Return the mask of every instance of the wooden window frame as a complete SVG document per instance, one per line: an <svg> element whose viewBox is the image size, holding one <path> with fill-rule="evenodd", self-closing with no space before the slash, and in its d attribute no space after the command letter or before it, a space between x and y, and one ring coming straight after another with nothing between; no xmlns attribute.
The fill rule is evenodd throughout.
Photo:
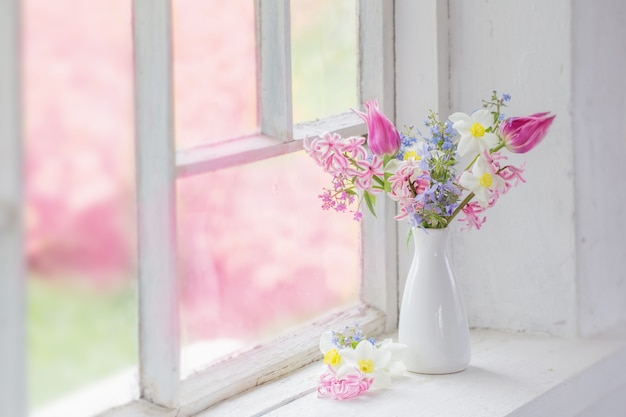
<svg viewBox="0 0 626 417"><path fill-rule="evenodd" d="M134 35L135 43L138 190L139 224L140 386L141 398L167 408L179 408L183 413L192 414L246 389L280 376L316 359L316 341L321 330L337 324L358 321L373 331L391 330L395 327L397 316L396 224L393 218L395 206L384 199L377 201L378 220L366 215L362 229L362 259L364 272L360 306L324 319L287 339L261 347L222 364L212 366L180 383L178 306L176 277L175 186L176 179L299 151L304 137L318 135L326 131L336 131L344 135L366 134L366 127L358 117L349 113L293 127L291 92L291 74L290 9L289 0L256 1L257 26L260 134L235 139L225 142L176 151L173 136L171 45L171 8L169 0L134 0ZM388 115L393 118L394 103L393 2L360 0L358 4L359 16L359 91L362 102L376 97ZM280 346L290 345L294 358L284 359ZM155 211L155 205L168 209Z"/></svg>
<svg viewBox="0 0 626 417"><path fill-rule="evenodd" d="M20 22L19 0L8 0L0 2L0 166L2 170L0 177L0 341L0 412L1 416L26 416L26 367L25 363L26 335L25 293L22 218L22 203L23 189L21 127L20 72L20 44L19 40Z"/></svg>
<svg viewBox="0 0 626 417"><path fill-rule="evenodd" d="M133 36L135 55L135 114L137 171L139 334L139 400L122 407L108 410L102 416L151 415L169 410L191 415L242 391L283 375L317 359L317 341L322 330L357 321L369 332L391 331L396 327L398 313L395 205L384 198L377 201L377 219L367 215L363 218L361 257L364 271L361 288L361 303L353 308L320 319L296 334L241 355L225 364L210 367L181 382L180 359L178 285L176 277L176 179L303 150L302 139L329 131L348 136L366 134L366 126L355 114L348 113L294 126L292 122L289 0L264 1L256 0L258 32L260 134L211 145L176 151L174 145L171 10L171 0L133 0ZM0 375L0 414L19 417L27 414L26 398L25 333L26 324L21 215L23 182L21 148L19 57L19 0L0 2L0 62L7 63L0 66L0 132L6 139L0 142L3 174L0 178L0 221L5 214L5 228L0 231L0 256L4 273L0 285L0 337L12 343L0 343L0 359L3 371ZM394 119L394 2L383 0L357 0L359 29L359 102L376 98L388 116ZM284 344L289 344L293 357L284 358Z"/></svg>

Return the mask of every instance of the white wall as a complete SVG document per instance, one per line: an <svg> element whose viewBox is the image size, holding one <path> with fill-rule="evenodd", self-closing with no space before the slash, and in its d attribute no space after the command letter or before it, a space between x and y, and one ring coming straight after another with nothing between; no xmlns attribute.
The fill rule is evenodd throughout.
<svg viewBox="0 0 626 417"><path fill-rule="evenodd" d="M452 245L457 277L464 293L471 325L477 327L549 332L560 335L591 334L626 319L626 187L620 181L626 174L620 171L620 160L626 153L624 83L621 74L626 72L624 5L621 0L606 0L602 2L562 0L545 1L483 0L396 0L396 62L397 120L399 124L422 123L425 107L471 112L495 89L513 96L507 115L524 115L539 111L552 111L558 115L546 140L529 154L511 156L511 162L518 164L526 161L526 183L511 191L488 214L488 221L480 231L457 232ZM400 274L405 274L410 254L400 252ZM442 91L448 96L437 100ZM437 12L447 6L447 13Z"/></svg>
<svg viewBox="0 0 626 417"><path fill-rule="evenodd" d="M624 157L626 153L626 69L626 3L622 0L606 0L598 3L586 0L574 0L573 5L573 55L572 60L573 124L573 139L574 149L577 235L579 331L583 335L593 334L608 326L614 325L626 317L626 196Z"/></svg>

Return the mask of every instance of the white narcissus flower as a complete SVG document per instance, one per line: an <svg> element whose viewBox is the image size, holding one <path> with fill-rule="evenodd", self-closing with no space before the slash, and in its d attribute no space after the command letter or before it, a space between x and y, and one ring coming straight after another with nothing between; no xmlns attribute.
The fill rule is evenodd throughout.
<svg viewBox="0 0 626 417"><path fill-rule="evenodd" d="M384 371L390 374L390 376L400 376L407 370L403 361L405 356L406 351L408 347L406 345L398 343L394 343L391 339L384 339L377 347L377 349L382 350L387 350L391 353L391 357L389 362Z"/></svg>
<svg viewBox="0 0 626 417"><path fill-rule="evenodd" d="M333 339L332 332L323 332L320 337L320 345L319 345L321 353L324 355L323 360L324 365L328 366L329 364L336 371L342 367L344 361L340 350L335 345L332 340Z"/></svg>
<svg viewBox="0 0 626 417"><path fill-rule="evenodd" d="M388 349L382 349L375 347L369 340L363 340L357 345L355 349L350 349L342 350L341 354L347 366L356 368L368 377L375 377L371 387L382 388L390 385L390 375L385 371L392 357L392 352Z"/></svg>
<svg viewBox="0 0 626 417"><path fill-rule="evenodd" d="M460 134L460 138L457 148L459 155L463 156L480 153L487 151L494 147L498 144L499 140L496 133L486 131L491 128L493 130L494 123L492 114L486 109L480 109L469 115L459 112L453 113L448 119L453 123L452 127Z"/></svg>
<svg viewBox="0 0 626 417"><path fill-rule="evenodd" d="M476 195L478 203L483 207L485 207L489 204L490 192L501 190L505 185L505 181L498 175L494 171L493 167L481 156L476 160L471 173L467 171L462 174L459 180L459 184L463 187L471 191Z"/></svg>

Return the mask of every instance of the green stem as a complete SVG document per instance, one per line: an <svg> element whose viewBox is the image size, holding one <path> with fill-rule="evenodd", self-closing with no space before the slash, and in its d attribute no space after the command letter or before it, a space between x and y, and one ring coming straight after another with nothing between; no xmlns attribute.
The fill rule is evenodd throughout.
<svg viewBox="0 0 626 417"><path fill-rule="evenodd" d="M451 222L457 215L471 200L475 195L474 192L471 192L457 207L453 212L449 218L447 218L447 223L450 224Z"/></svg>
<svg viewBox="0 0 626 417"><path fill-rule="evenodd" d="M381 189L384 189L385 184L384 180L380 179L378 176L374 175L371 177L382 187L384 187Z"/></svg>
<svg viewBox="0 0 626 417"><path fill-rule="evenodd" d="M481 154L477 154L464 170L465 171L471 170L470 169L476 161L480 155Z"/></svg>
<svg viewBox="0 0 626 417"><path fill-rule="evenodd" d="M502 140L501 142L497 144L494 148L490 149L489 153L491 154L498 151L504 147L506 145L505 144ZM476 161L480 155L481 154L477 154L469 164L464 170L464 171L468 171L473 165Z"/></svg>
<svg viewBox="0 0 626 417"><path fill-rule="evenodd" d="M490 154L491 154L498 151L504 147L505 145L505 144L502 140L500 143L490 150Z"/></svg>

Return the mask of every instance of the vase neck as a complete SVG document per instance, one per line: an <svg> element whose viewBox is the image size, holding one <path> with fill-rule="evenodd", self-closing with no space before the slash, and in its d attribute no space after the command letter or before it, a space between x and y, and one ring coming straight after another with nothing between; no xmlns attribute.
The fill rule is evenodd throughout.
<svg viewBox="0 0 626 417"><path fill-rule="evenodd" d="M437 229L418 229L414 228L412 232L416 251L424 251L447 252L449 232L449 228Z"/></svg>

